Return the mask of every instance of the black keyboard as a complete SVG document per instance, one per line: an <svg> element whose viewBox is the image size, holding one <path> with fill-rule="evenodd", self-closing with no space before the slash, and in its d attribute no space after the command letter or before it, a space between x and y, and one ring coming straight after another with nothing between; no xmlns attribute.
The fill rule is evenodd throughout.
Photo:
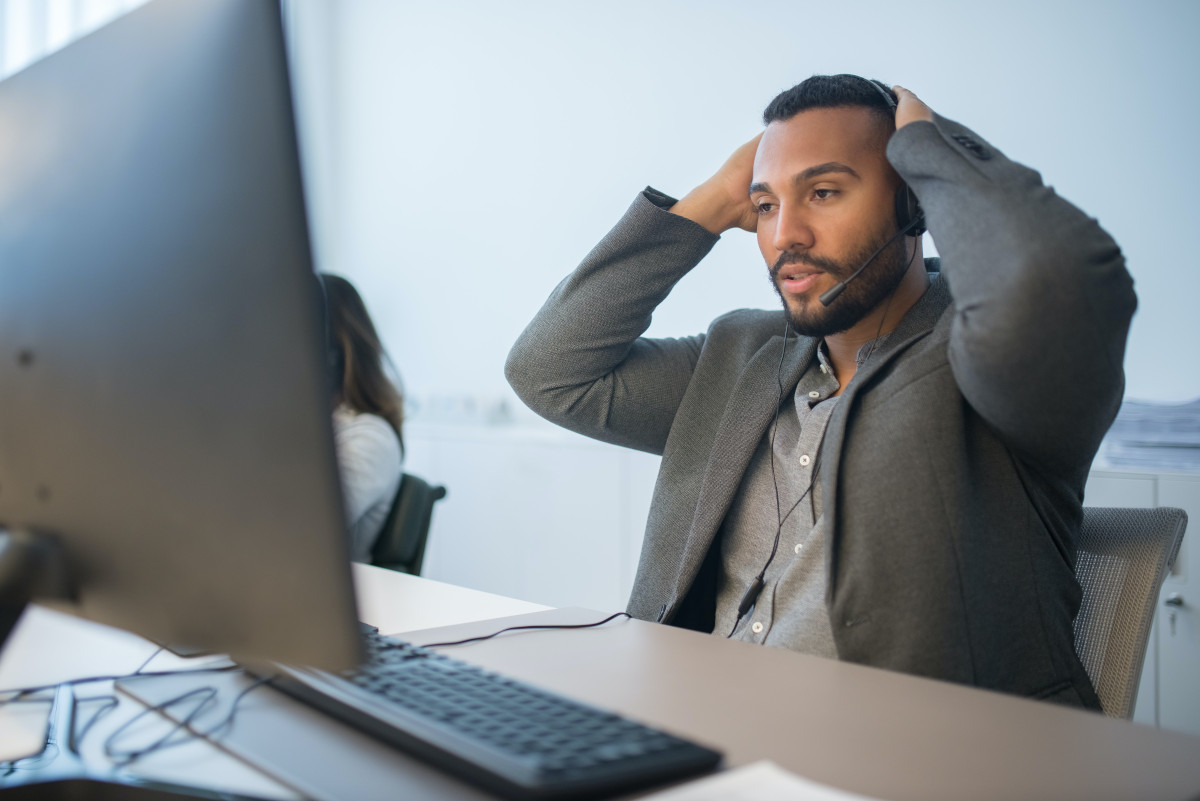
<svg viewBox="0 0 1200 801"><path fill-rule="evenodd" d="M367 632L368 662L357 670L338 675L318 671L290 670L270 680L273 686L326 713L468 781L513 799L551 799L600 797L638 789L713 769L721 759L720 753L610 713L565 698L405 642Z"/></svg>

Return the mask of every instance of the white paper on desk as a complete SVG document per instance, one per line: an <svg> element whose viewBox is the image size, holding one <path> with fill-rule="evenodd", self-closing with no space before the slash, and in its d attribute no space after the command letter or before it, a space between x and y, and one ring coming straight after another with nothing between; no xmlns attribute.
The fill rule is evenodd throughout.
<svg viewBox="0 0 1200 801"><path fill-rule="evenodd" d="M761 801L766 798L775 801L878 801L870 798L820 784L788 772L771 761L761 761L646 797L643 801Z"/></svg>

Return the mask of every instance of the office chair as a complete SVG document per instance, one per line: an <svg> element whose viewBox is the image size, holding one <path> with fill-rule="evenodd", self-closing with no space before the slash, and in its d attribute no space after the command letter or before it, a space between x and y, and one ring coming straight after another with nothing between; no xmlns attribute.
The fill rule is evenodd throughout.
<svg viewBox="0 0 1200 801"><path fill-rule="evenodd" d="M1150 631L1161 585L1177 555L1188 520L1183 509L1165 508L1086 508L1077 544L1076 576L1083 589L1082 603L1074 623L1075 647L1098 694L1104 713L1112 717L1131 719Z"/></svg>
<svg viewBox="0 0 1200 801"><path fill-rule="evenodd" d="M444 486L432 486L421 478L404 473L395 500L372 551L371 564L414 575L420 575L432 514L434 503L446 496L447 492Z"/></svg>

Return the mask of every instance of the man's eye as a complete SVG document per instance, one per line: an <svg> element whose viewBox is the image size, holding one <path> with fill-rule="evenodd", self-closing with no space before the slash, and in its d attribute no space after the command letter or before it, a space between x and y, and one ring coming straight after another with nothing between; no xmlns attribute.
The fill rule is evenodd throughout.
<svg viewBox="0 0 1200 801"><path fill-rule="evenodd" d="M832 189L822 188L814 190L813 195L819 200L827 200L837 195L839 191Z"/></svg>
<svg viewBox="0 0 1200 801"><path fill-rule="evenodd" d="M774 204L767 202L758 202L754 207L757 214L764 215L770 212L775 208Z"/></svg>

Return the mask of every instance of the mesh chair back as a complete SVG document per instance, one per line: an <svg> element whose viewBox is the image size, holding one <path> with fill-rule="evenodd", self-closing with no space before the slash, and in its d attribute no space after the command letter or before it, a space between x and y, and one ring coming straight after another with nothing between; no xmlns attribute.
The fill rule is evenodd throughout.
<svg viewBox="0 0 1200 801"><path fill-rule="evenodd" d="M1131 718L1160 587L1178 552L1187 521L1186 512L1173 508L1085 508L1077 546L1076 576L1083 589L1082 603L1074 623L1075 648L1095 687L1106 715L1127 719Z"/></svg>
<svg viewBox="0 0 1200 801"><path fill-rule="evenodd" d="M444 486L433 486L417 476L404 473L395 500L372 551L371 564L419 576L421 570L434 504L447 494Z"/></svg>

